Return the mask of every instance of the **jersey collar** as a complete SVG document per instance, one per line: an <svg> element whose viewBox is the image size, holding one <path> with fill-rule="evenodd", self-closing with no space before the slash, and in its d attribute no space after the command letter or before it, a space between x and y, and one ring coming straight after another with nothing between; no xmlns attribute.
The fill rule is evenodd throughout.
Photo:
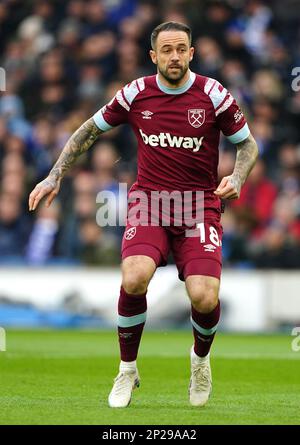
<svg viewBox="0 0 300 445"><path fill-rule="evenodd" d="M181 94L186 92L193 84L195 80L196 76L197 75L193 72L189 71L190 75L189 79L187 80L185 84L180 87L176 88L171 88L167 87L161 83L159 79L158 74L156 76L156 81L158 88L162 91L167 94Z"/></svg>

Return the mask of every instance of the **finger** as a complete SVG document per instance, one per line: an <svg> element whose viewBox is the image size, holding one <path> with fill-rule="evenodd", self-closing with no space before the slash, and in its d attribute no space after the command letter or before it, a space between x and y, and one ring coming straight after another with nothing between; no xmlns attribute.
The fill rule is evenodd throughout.
<svg viewBox="0 0 300 445"><path fill-rule="evenodd" d="M35 188L31 193L29 196L29 209L30 211L33 210L33 205L34 201L40 190L36 188Z"/></svg>
<svg viewBox="0 0 300 445"><path fill-rule="evenodd" d="M224 199L229 199L229 200L238 198L239 197L237 192L235 190L232 194L232 191L230 194L230 192L226 194L223 198Z"/></svg>
<svg viewBox="0 0 300 445"><path fill-rule="evenodd" d="M228 177L223 177L221 181L216 190L216 192L220 192L228 183Z"/></svg>
<svg viewBox="0 0 300 445"><path fill-rule="evenodd" d="M46 195L47 195L48 191L44 189L41 189L35 197L34 197L33 201L32 210L35 210L41 199Z"/></svg>
<svg viewBox="0 0 300 445"><path fill-rule="evenodd" d="M33 198L31 196L30 194L28 202L29 211L33 210L32 209Z"/></svg>
<svg viewBox="0 0 300 445"><path fill-rule="evenodd" d="M46 207L49 207L51 204L53 200L57 195L57 193L58 192L54 191L50 193L46 201Z"/></svg>
<svg viewBox="0 0 300 445"><path fill-rule="evenodd" d="M33 199L31 210L34 211L38 205L40 200L41 199L37 196L38 197L34 198L34 201Z"/></svg>
<svg viewBox="0 0 300 445"><path fill-rule="evenodd" d="M234 192L235 192L235 190L231 183L228 183L227 185L218 191L218 188L215 193L215 194L219 196L220 197L225 198L226 195L231 194Z"/></svg>

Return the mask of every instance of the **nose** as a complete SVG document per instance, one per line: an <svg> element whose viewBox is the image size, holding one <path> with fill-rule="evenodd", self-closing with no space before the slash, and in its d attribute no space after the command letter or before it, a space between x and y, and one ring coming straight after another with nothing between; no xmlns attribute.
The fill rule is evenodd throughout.
<svg viewBox="0 0 300 445"><path fill-rule="evenodd" d="M174 50L171 55L171 61L178 61L179 59L179 55L177 51L178 50Z"/></svg>

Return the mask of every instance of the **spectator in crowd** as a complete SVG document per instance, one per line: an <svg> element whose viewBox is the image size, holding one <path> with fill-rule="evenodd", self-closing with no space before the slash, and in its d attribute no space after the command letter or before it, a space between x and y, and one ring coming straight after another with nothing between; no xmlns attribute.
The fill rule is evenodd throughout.
<svg viewBox="0 0 300 445"><path fill-rule="evenodd" d="M265 178L265 165L262 159L259 159L249 176L241 192L240 199L235 202L232 202L232 207L235 209L236 213L241 212L247 212L249 215L249 219L256 221L255 227L257 232L264 227L272 217L273 208L277 193L277 187L270 179Z"/></svg>
<svg viewBox="0 0 300 445"><path fill-rule="evenodd" d="M54 205L48 208L44 206L40 208L33 226L26 248L25 258L27 263L31 265L45 265L52 258L57 234L59 229L59 222L60 208L57 202Z"/></svg>
<svg viewBox="0 0 300 445"><path fill-rule="evenodd" d="M29 220L25 213L22 212L22 204L21 200L17 195L1 192L0 195L0 263L5 264L22 263L24 259L25 249L30 235L31 225Z"/></svg>

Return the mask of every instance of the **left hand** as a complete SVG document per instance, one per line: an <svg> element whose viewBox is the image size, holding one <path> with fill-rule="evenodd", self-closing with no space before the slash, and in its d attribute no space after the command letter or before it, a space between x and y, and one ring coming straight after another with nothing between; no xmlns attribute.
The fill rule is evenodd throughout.
<svg viewBox="0 0 300 445"><path fill-rule="evenodd" d="M231 175L223 178L220 183L216 190L214 192L215 195L222 199L238 199L240 195L241 187L241 185L237 178L233 175Z"/></svg>

